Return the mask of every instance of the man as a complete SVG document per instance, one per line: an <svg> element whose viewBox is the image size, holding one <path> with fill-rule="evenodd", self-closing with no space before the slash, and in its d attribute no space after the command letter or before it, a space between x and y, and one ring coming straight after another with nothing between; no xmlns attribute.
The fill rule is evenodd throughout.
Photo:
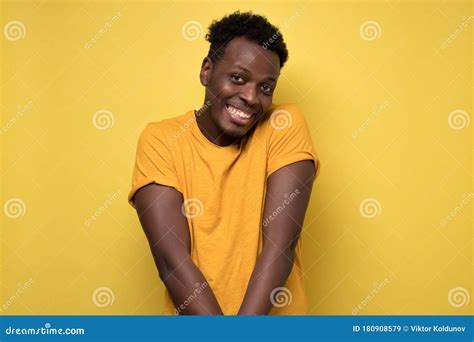
<svg viewBox="0 0 474 342"><path fill-rule="evenodd" d="M308 314L308 308L303 276L300 234L313 182L319 172L318 162L304 117L294 104L274 105L272 99L280 71L289 56L280 31L261 16L238 11L211 24L206 38L211 44L208 56L202 62L200 80L205 89L205 100L202 108L174 118L148 124L139 138L131 191L128 198L131 205L135 207L147 238L161 279L166 287L164 314L224 315Z"/></svg>

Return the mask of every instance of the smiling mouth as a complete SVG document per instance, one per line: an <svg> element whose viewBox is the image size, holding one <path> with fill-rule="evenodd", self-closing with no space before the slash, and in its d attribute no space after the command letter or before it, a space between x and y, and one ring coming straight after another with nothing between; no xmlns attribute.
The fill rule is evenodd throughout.
<svg viewBox="0 0 474 342"><path fill-rule="evenodd" d="M227 110L231 116L237 119L242 120L248 121L249 120L253 117L255 113L250 113L245 111L239 110L241 109L236 108L229 104L227 104L225 105Z"/></svg>

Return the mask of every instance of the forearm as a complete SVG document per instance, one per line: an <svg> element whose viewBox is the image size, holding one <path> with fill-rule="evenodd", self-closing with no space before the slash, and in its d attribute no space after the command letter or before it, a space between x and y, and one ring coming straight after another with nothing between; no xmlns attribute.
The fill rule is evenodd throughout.
<svg viewBox="0 0 474 342"><path fill-rule="evenodd" d="M290 248L283 251L276 248L269 249L264 247L261 254L258 258L253 272L242 304L239 311L238 315L267 315L270 311L273 305L271 301L271 294L274 289L278 287L284 286L293 266L294 256L294 250Z"/></svg>
<svg viewBox="0 0 474 342"><path fill-rule="evenodd" d="M165 270L160 272L160 277L168 290L175 306L177 313L183 315L223 315L222 311L214 294L209 284L200 270L194 263L190 257L189 257L174 267L166 267Z"/></svg>

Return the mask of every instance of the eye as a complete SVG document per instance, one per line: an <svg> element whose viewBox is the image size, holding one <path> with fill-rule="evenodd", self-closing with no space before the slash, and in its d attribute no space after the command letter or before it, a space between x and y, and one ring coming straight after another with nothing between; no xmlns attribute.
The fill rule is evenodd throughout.
<svg viewBox="0 0 474 342"><path fill-rule="evenodd" d="M241 83L243 81L243 77L241 75L237 74L232 74L231 77L230 77L233 82L237 83Z"/></svg>
<svg viewBox="0 0 474 342"><path fill-rule="evenodd" d="M271 94L273 90L272 87L271 87L268 85L263 85L262 88L264 92L264 93L269 94Z"/></svg>

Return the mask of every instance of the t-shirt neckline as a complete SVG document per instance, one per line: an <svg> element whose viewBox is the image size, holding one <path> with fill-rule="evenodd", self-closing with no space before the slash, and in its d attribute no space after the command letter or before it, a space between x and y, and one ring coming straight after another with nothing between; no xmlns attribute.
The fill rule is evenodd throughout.
<svg viewBox="0 0 474 342"><path fill-rule="evenodd" d="M239 150L241 146L242 142L246 137L241 138L238 143L234 143L226 146L222 146L214 143L207 138L201 130L199 126L197 121L196 116L197 111L193 109L194 110L190 110L190 114L192 117L192 126L195 132L199 139L209 146L220 149L233 150L231 149Z"/></svg>

